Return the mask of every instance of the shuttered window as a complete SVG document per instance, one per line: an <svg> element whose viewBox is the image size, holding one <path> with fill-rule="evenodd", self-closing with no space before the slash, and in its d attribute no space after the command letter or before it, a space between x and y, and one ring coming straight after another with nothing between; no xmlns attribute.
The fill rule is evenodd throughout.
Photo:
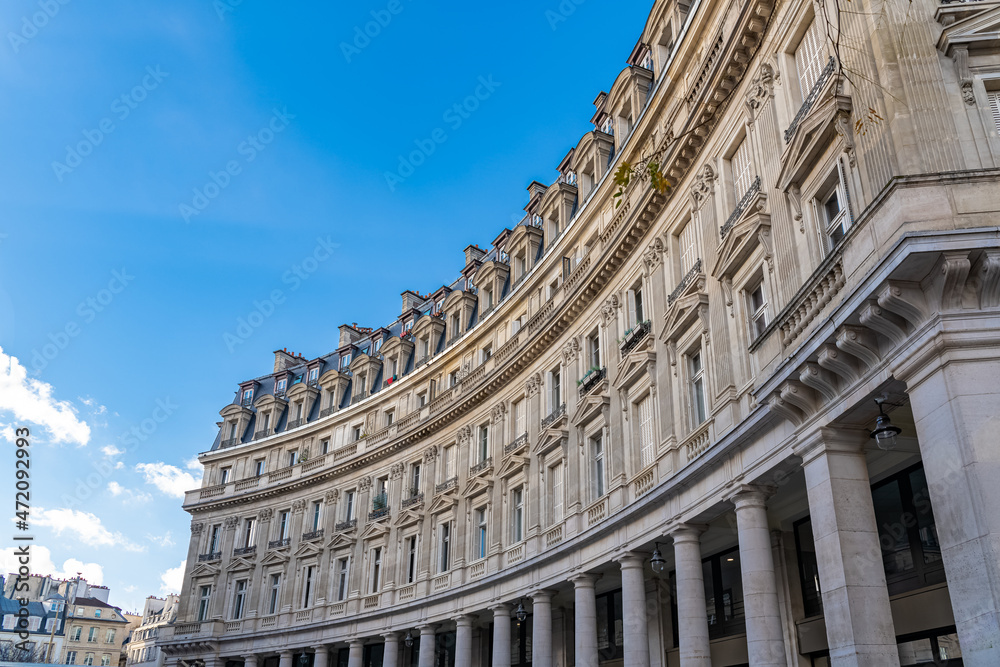
<svg viewBox="0 0 1000 667"><path fill-rule="evenodd" d="M696 229L693 222L688 222L679 235L679 243L681 271L682 277L688 273L692 268L697 260L696 233Z"/></svg>
<svg viewBox="0 0 1000 667"><path fill-rule="evenodd" d="M753 181L753 172L750 153L750 145L748 140L745 138L736 150L731 159L731 167L734 185L734 202L738 202L749 189Z"/></svg>
<svg viewBox="0 0 1000 667"><path fill-rule="evenodd" d="M814 19L807 30L795 52L796 65L802 101L806 99L819 77L824 67L823 48L823 25L818 19Z"/></svg>
<svg viewBox="0 0 1000 667"><path fill-rule="evenodd" d="M1000 91L988 91L987 95L993 119L997 132L1000 133Z"/></svg>
<svg viewBox="0 0 1000 667"><path fill-rule="evenodd" d="M644 468L652 464L655 459L655 442L653 424L653 413L651 396L646 396L637 406L641 466Z"/></svg>
<svg viewBox="0 0 1000 667"><path fill-rule="evenodd" d="M562 520L563 516L563 464L558 464L550 468L551 509L550 524L553 524Z"/></svg>

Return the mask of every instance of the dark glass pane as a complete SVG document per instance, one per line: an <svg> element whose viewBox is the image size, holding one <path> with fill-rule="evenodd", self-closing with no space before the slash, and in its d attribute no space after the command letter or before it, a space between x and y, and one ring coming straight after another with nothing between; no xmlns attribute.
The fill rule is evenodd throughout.
<svg viewBox="0 0 1000 667"><path fill-rule="evenodd" d="M710 631L721 622L717 614L715 595L713 581L712 561L710 560L702 563L705 594L706 611Z"/></svg>
<svg viewBox="0 0 1000 667"><path fill-rule="evenodd" d="M615 645L618 649L622 649L624 645L623 614L623 600L621 591L616 591L612 596L613 624L613 640Z"/></svg>
<svg viewBox="0 0 1000 667"><path fill-rule="evenodd" d="M597 619L596 623L597 631L597 649L603 653L611 648L611 634L606 596L601 595L597 599Z"/></svg>
<svg viewBox="0 0 1000 667"><path fill-rule="evenodd" d="M735 550L720 556L720 594L722 598L723 616L726 634L731 634L742 631L745 626L744 606L739 551Z"/></svg>
<svg viewBox="0 0 1000 667"><path fill-rule="evenodd" d="M800 571L800 584L802 589L804 612L807 617L823 614L822 601L816 553L810 520L805 520L795 526L797 553Z"/></svg>
<svg viewBox="0 0 1000 667"><path fill-rule="evenodd" d="M912 518L905 516L900 491L898 479L872 489L873 501L885 572L888 577L905 573L913 570L914 564L908 536L906 523Z"/></svg>
<svg viewBox="0 0 1000 667"><path fill-rule="evenodd" d="M938 539L925 474L922 467L911 472L909 476L912 493L913 506L920 543L923 553L923 564L939 563L941 559L941 549Z"/></svg>

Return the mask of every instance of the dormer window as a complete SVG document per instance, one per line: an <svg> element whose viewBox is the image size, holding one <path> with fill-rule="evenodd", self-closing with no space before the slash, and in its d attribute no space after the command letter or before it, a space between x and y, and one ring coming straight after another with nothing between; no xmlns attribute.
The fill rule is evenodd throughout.
<svg viewBox="0 0 1000 667"><path fill-rule="evenodd" d="M287 378L282 378L277 381L276 391L280 392L284 392L287 387Z"/></svg>
<svg viewBox="0 0 1000 667"><path fill-rule="evenodd" d="M487 310L491 309L494 305L493 296L493 291L491 288L487 288L485 292L485 296L486 308Z"/></svg>
<svg viewBox="0 0 1000 667"><path fill-rule="evenodd" d="M647 50L645 54L640 63L640 66L652 72L654 69L652 52Z"/></svg>
<svg viewBox="0 0 1000 667"><path fill-rule="evenodd" d="M612 118L606 117L602 123L601 127L601 131L606 134L614 136L614 122Z"/></svg>
<svg viewBox="0 0 1000 667"><path fill-rule="evenodd" d="M248 405L252 403L253 395L253 388L248 388L243 391L243 397L242 402L244 405Z"/></svg>
<svg viewBox="0 0 1000 667"><path fill-rule="evenodd" d="M405 332L409 332L412 328L413 324L413 320L411 320L404 323L404 330Z"/></svg>
<svg viewBox="0 0 1000 667"><path fill-rule="evenodd" d="M345 369L349 366L351 361L351 357L350 352L341 357L341 369Z"/></svg>
<svg viewBox="0 0 1000 667"><path fill-rule="evenodd" d="M382 341L383 340L379 339L374 342L374 350L377 354L379 352L382 345Z"/></svg>
<svg viewBox="0 0 1000 667"><path fill-rule="evenodd" d="M370 347L368 346L366 346L361 349L361 354L363 354L367 355L369 352Z"/></svg>
<svg viewBox="0 0 1000 667"><path fill-rule="evenodd" d="M314 368L309 370L308 377L309 382L314 382L318 380L319 370L318 368Z"/></svg>
<svg viewBox="0 0 1000 667"><path fill-rule="evenodd" d="M298 384L302 382L303 380L303 375L301 374L297 374L299 375L296 375L293 381L293 384Z"/></svg>

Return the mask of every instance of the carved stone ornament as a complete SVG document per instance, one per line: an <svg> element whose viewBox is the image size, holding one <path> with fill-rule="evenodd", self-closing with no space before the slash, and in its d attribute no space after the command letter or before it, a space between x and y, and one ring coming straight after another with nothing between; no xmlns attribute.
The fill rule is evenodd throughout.
<svg viewBox="0 0 1000 667"><path fill-rule="evenodd" d="M965 103L970 106L976 106L976 102L971 73L968 64L968 48L965 46L955 46L953 58L955 62L959 77L962 98Z"/></svg>
<svg viewBox="0 0 1000 667"><path fill-rule="evenodd" d="M791 183L788 188L786 195L793 214L793 219L799 222L799 229L801 233L805 233L801 204L801 192L797 183Z"/></svg>
<svg viewBox="0 0 1000 667"><path fill-rule="evenodd" d="M238 517L234 516L230 516L225 518L224 525L225 529L232 529L236 527L239 521Z"/></svg>
<svg viewBox="0 0 1000 667"><path fill-rule="evenodd" d="M472 435L470 426L466 425L459 428L456 435L456 439L459 445L467 444L470 440Z"/></svg>
<svg viewBox="0 0 1000 667"><path fill-rule="evenodd" d="M650 272L654 269L661 263L664 250L664 245L663 241L660 237L656 237L643 253L643 261L645 265Z"/></svg>
<svg viewBox="0 0 1000 667"><path fill-rule="evenodd" d="M612 294L605 302L602 308L602 315L606 323L615 318L619 305L618 295Z"/></svg>
<svg viewBox="0 0 1000 667"><path fill-rule="evenodd" d="M567 365L576 360L580 351L580 345L577 338L573 337L566 342L562 350L562 354L564 362Z"/></svg>
<svg viewBox="0 0 1000 667"><path fill-rule="evenodd" d="M748 122L752 125L755 120L766 103L773 95L773 88L775 77L774 70L771 65L765 62L762 65L756 77L752 82L746 96L745 102L748 113Z"/></svg>
<svg viewBox="0 0 1000 667"><path fill-rule="evenodd" d="M714 184L716 177L714 170L710 164L705 164L696 174L690 191L692 199L693 207L697 211L707 199L711 197L714 192Z"/></svg>
<svg viewBox="0 0 1000 667"><path fill-rule="evenodd" d="M324 498L327 503L333 503L337 501L339 496L339 490L333 489L326 492Z"/></svg>
<svg viewBox="0 0 1000 667"><path fill-rule="evenodd" d="M371 488L373 482L371 476L366 476L361 478L359 482L359 490L363 492Z"/></svg>
<svg viewBox="0 0 1000 667"><path fill-rule="evenodd" d="M492 412L492 423L497 424L503 421L506 411L506 404L502 402L493 407Z"/></svg>
<svg viewBox="0 0 1000 667"><path fill-rule="evenodd" d="M204 523L200 522L195 522L191 524L191 535L199 535L203 532L204 528Z"/></svg>
<svg viewBox="0 0 1000 667"><path fill-rule="evenodd" d="M423 458L424 462L427 463L433 462L437 456L437 447L429 447L424 451Z"/></svg>
<svg viewBox="0 0 1000 667"><path fill-rule="evenodd" d="M271 519L274 511L270 508L264 508L259 511L257 517L259 521L267 521Z"/></svg>
<svg viewBox="0 0 1000 667"><path fill-rule="evenodd" d="M294 501L292 505L292 511L297 514L303 512L305 508L306 504L305 500L301 499L297 499L299 500Z"/></svg>
<svg viewBox="0 0 1000 667"><path fill-rule="evenodd" d="M404 469L404 465L401 463L396 463L391 466L390 471L390 479L398 479L402 477Z"/></svg>
<svg viewBox="0 0 1000 667"><path fill-rule="evenodd" d="M534 395L539 392L542 383L540 373L535 373L530 375L526 381L525 389L526 393L529 397Z"/></svg>
<svg viewBox="0 0 1000 667"><path fill-rule="evenodd" d="M848 155L850 166L855 168L856 164L856 152L853 137L853 132L850 122L849 112L843 111L839 111L835 117L834 122L835 127L839 136L843 138L845 145L845 150Z"/></svg>
<svg viewBox="0 0 1000 667"><path fill-rule="evenodd" d="M976 101L972 81L963 81L961 84L962 98L965 103L970 106L976 106Z"/></svg>

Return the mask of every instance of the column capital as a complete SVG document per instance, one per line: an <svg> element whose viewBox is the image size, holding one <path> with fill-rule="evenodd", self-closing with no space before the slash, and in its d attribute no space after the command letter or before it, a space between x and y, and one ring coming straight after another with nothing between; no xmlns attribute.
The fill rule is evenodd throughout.
<svg viewBox="0 0 1000 667"><path fill-rule="evenodd" d="M290 658L294 656L294 651L289 649L286 649L279 652L279 656L282 657L288 657Z"/></svg>
<svg viewBox="0 0 1000 667"><path fill-rule="evenodd" d="M359 646L363 646L364 642L362 639L357 638L353 638L347 641L349 647Z"/></svg>
<svg viewBox="0 0 1000 667"><path fill-rule="evenodd" d="M534 602L550 602L551 600L557 593L556 591L549 589L537 589L537 590L529 592L528 597Z"/></svg>
<svg viewBox="0 0 1000 667"><path fill-rule="evenodd" d="M453 618L454 622L456 623L456 627L471 627L473 623L474 617L468 614L462 614Z"/></svg>
<svg viewBox="0 0 1000 667"><path fill-rule="evenodd" d="M613 558L614 562L618 563L622 570L629 569L642 569L647 558L647 557L636 552L629 551L621 554Z"/></svg>
<svg viewBox="0 0 1000 667"><path fill-rule="evenodd" d="M494 612L494 616L506 614L509 615L512 606L508 603L498 603L488 607L489 610Z"/></svg>
<svg viewBox="0 0 1000 667"><path fill-rule="evenodd" d="M707 526L699 524L678 523L670 527L665 531L665 535L673 539L675 544L687 542L692 542L699 543L701 534L707 531Z"/></svg>
<svg viewBox="0 0 1000 667"><path fill-rule="evenodd" d="M421 636L427 635L431 635L435 634L436 628L436 624L422 624L415 627L419 631Z"/></svg>
<svg viewBox="0 0 1000 667"><path fill-rule="evenodd" d="M578 589L581 588L594 588L596 582L600 577L600 575L586 572L582 572L568 578L568 581L574 584L574 588Z"/></svg>
<svg viewBox="0 0 1000 667"><path fill-rule="evenodd" d="M246 661L252 660L256 661L258 658L257 654L253 653L247 653L245 654L241 654L241 657Z"/></svg>
<svg viewBox="0 0 1000 667"><path fill-rule="evenodd" d="M851 454L863 454L867 445L870 441L869 432L861 428L843 426L845 427L823 427L803 437L801 441L792 447L792 452L802 460L804 466L819 456L827 452Z"/></svg>
<svg viewBox="0 0 1000 667"><path fill-rule="evenodd" d="M777 487L772 485L760 484L739 484L728 490L724 495L724 499L734 505L737 510L749 506L766 507L766 501L777 492Z"/></svg>
<svg viewBox="0 0 1000 667"><path fill-rule="evenodd" d="M315 644L317 645L312 645L308 648L312 648L315 652L316 651L328 650L328 646L325 644Z"/></svg>
<svg viewBox="0 0 1000 667"><path fill-rule="evenodd" d="M399 632L394 631L390 632L382 633L381 636L386 642L395 641L399 641Z"/></svg>

